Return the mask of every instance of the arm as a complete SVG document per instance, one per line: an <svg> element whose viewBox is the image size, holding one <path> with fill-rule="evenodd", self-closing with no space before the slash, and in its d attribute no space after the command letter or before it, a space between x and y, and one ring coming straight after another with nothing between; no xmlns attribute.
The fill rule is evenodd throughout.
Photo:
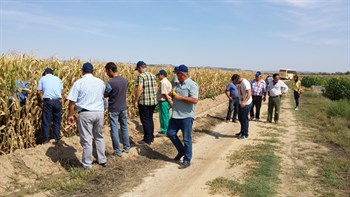
<svg viewBox="0 0 350 197"><path fill-rule="evenodd" d="M175 94L173 98L176 100L181 101L182 101L188 104L195 104L199 101L198 100L197 98L189 97L182 96L178 94L176 94L176 96Z"/></svg>
<svg viewBox="0 0 350 197"><path fill-rule="evenodd" d="M228 100L232 100L232 97L230 96L230 92L231 91L227 90L225 92L226 96L230 99Z"/></svg>
<svg viewBox="0 0 350 197"><path fill-rule="evenodd" d="M287 93L289 89L287 85L283 82L282 81L283 85L282 83L282 89L284 89L280 91L282 91L282 95L283 95Z"/></svg>
<svg viewBox="0 0 350 197"><path fill-rule="evenodd" d="M141 84L137 86L136 85L135 94L134 106L137 110L138 106L138 101L141 94L143 90L143 88Z"/></svg>
<svg viewBox="0 0 350 197"><path fill-rule="evenodd" d="M68 119L68 123L69 125L73 125L73 124L75 120L75 118L73 114L74 112L75 106L75 102L73 101L69 101L69 105L68 110L69 108Z"/></svg>
<svg viewBox="0 0 350 197"><path fill-rule="evenodd" d="M37 100L40 105L42 101L41 97L42 93L42 91L41 90L37 90Z"/></svg>
<svg viewBox="0 0 350 197"><path fill-rule="evenodd" d="M246 105L246 104L252 95L251 89L247 89L249 90L246 90L246 94L247 93L245 98L244 99L241 104L241 107L245 107Z"/></svg>
<svg viewBox="0 0 350 197"><path fill-rule="evenodd" d="M168 95L170 94L163 94L163 96L172 107L173 101L172 103L172 98Z"/></svg>

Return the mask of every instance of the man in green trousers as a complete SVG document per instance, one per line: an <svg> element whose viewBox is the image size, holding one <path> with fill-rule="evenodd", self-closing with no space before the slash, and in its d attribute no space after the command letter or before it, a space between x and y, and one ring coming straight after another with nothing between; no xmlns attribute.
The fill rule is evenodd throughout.
<svg viewBox="0 0 350 197"><path fill-rule="evenodd" d="M159 79L160 83L159 84L157 95L159 110L160 130L156 136L159 137L167 136L166 135L170 118L170 114L169 110L172 105L172 99L169 95L172 89L172 85L168 79L167 78L167 72L164 70L160 70L158 74L156 75Z"/></svg>

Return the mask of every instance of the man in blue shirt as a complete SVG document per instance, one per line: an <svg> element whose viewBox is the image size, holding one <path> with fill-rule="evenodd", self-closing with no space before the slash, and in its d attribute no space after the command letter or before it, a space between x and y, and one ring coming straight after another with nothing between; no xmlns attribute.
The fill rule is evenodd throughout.
<svg viewBox="0 0 350 197"><path fill-rule="evenodd" d="M231 81L226 88L225 93L229 100L229 103L228 110L226 118L226 122L229 122L231 118L232 111L234 112L233 115L232 121L236 123L238 118L238 114L239 100L238 90L236 86L233 81L233 79L231 76Z"/></svg>
<svg viewBox="0 0 350 197"><path fill-rule="evenodd" d="M94 69L92 63L84 63L82 69L83 77L75 82L68 96L69 104L68 124L72 125L75 121L75 117L73 115L75 106L78 112L78 129L80 136L80 142L83 148L82 161L82 165L84 169L91 169L92 165L93 147L93 138L96 146L97 160L101 166L106 167L107 161L105 153L105 144L104 139L102 134L102 130L104 123L104 100L105 84L101 79L97 78L92 75Z"/></svg>
<svg viewBox="0 0 350 197"><path fill-rule="evenodd" d="M62 81L58 77L53 75L53 70L50 68L46 68L44 72L46 74L39 81L37 88L37 97L39 105L43 101L42 123L43 137L42 143L44 144L48 142L49 140L50 126L51 118L53 118L53 127L54 137L56 144L60 139L60 132L62 116L62 105L63 85ZM40 98L42 94L43 99Z"/></svg>
<svg viewBox="0 0 350 197"><path fill-rule="evenodd" d="M109 98L108 101L108 107L110 123L111 131L111 135L114 152L114 155L121 157L123 152L128 153L130 148L129 136L128 134L127 111L126 94L127 90L127 86L128 82L124 77L121 77L117 71L117 66L112 62L108 62L105 67L106 74L111 78L106 85L105 96ZM118 121L120 124L120 128L122 136L123 144L123 150L120 149L120 144L118 128Z"/></svg>
<svg viewBox="0 0 350 197"><path fill-rule="evenodd" d="M196 82L192 81L189 77L188 70L187 66L181 64L176 71L179 83L175 88L175 90L170 93L173 99L173 103L172 118L170 119L168 128L167 135L177 149L178 153L174 160L179 161L184 155L184 159L179 168L179 169L183 169L189 167L192 157L192 130L193 120L195 116L195 105L198 101L199 88ZM183 144L177 135L177 131L181 130L183 134Z"/></svg>

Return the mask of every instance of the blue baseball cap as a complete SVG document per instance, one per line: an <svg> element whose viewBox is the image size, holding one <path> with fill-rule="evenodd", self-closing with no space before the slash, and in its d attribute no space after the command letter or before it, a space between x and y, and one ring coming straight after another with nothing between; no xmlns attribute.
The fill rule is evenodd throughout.
<svg viewBox="0 0 350 197"><path fill-rule="evenodd" d="M47 67L44 72L44 73L48 73L52 74L53 72L53 70L51 68Z"/></svg>
<svg viewBox="0 0 350 197"><path fill-rule="evenodd" d="M181 65L177 67L177 71L175 68L174 71L175 72L177 73L178 72L186 72L187 74L188 70L188 67L185 65Z"/></svg>
<svg viewBox="0 0 350 197"><path fill-rule="evenodd" d="M136 70L140 67L144 65L145 65L147 64L143 61L138 61L135 69Z"/></svg>
<svg viewBox="0 0 350 197"><path fill-rule="evenodd" d="M257 71L255 75L256 76L261 76L263 74L259 71Z"/></svg>
<svg viewBox="0 0 350 197"><path fill-rule="evenodd" d="M83 64L82 70L86 72L90 71L94 71L92 70L94 69L92 64L88 62L87 62Z"/></svg>
<svg viewBox="0 0 350 197"><path fill-rule="evenodd" d="M177 65L176 68L175 66L173 71L175 74L178 69Z"/></svg>
<svg viewBox="0 0 350 197"><path fill-rule="evenodd" d="M167 72L165 70L161 70L155 75L159 76L157 75L164 75L166 77L167 76Z"/></svg>

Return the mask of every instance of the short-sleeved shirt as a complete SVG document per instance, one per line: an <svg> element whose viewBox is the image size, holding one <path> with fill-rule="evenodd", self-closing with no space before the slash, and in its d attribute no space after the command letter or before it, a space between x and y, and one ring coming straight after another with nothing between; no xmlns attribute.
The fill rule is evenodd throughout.
<svg viewBox="0 0 350 197"><path fill-rule="evenodd" d="M256 81L255 79L251 81L252 95L255 96L263 96L265 94L266 90L266 82L263 80Z"/></svg>
<svg viewBox="0 0 350 197"><path fill-rule="evenodd" d="M63 85L62 81L58 77L51 74L46 74L46 75L42 77L39 81L37 88L37 90L39 90L43 92L43 98L47 98L54 99L62 98L62 93Z"/></svg>
<svg viewBox="0 0 350 197"><path fill-rule="evenodd" d="M293 81L293 87L292 85L293 90L298 92L301 87L301 82L299 79L297 82Z"/></svg>
<svg viewBox="0 0 350 197"><path fill-rule="evenodd" d="M169 94L169 91L170 93L172 89L172 85L169 80L165 77L166 78L163 78L160 82L157 94L157 100L160 101L166 101L166 100L163 95L164 94Z"/></svg>
<svg viewBox="0 0 350 197"><path fill-rule="evenodd" d="M230 82L226 88L226 91L230 91L230 96L233 98L238 98L239 94L238 96L238 90L236 85L232 82Z"/></svg>
<svg viewBox="0 0 350 197"><path fill-rule="evenodd" d="M273 80L268 86L269 97L270 96L278 96L282 94L282 92L288 92L288 86L281 80L280 80L275 84L274 85Z"/></svg>
<svg viewBox="0 0 350 197"><path fill-rule="evenodd" d="M189 104L182 101L179 101L174 99L173 103L172 118L177 119L194 118L195 116L195 104ZM179 83L175 88L175 92L181 96L190 97L198 99L199 89L199 88L198 84L189 78L182 83L183 84Z"/></svg>
<svg viewBox="0 0 350 197"><path fill-rule="evenodd" d="M241 85L240 83L238 87L239 95L239 100L240 104L244 101L247 95L247 90L250 90L251 89L251 85L249 81L245 79L243 79L241 83ZM252 98L251 95L246 104L247 105L248 105L252 102Z"/></svg>
<svg viewBox="0 0 350 197"><path fill-rule="evenodd" d="M29 83L26 81L20 82L22 81L16 80L15 85L15 91L16 97L20 99L20 103L25 104L26 102L26 98L28 97L29 93L28 91L24 90L23 89L27 89L28 90L29 88ZM19 91L19 89L22 89L22 90L23 91Z"/></svg>
<svg viewBox="0 0 350 197"><path fill-rule="evenodd" d="M91 74L84 74L84 76L80 79L75 82L67 98L67 99L76 103L76 108L78 112L82 110L83 109L90 111L99 111L103 112L104 110L104 98L105 86L104 82L100 79L95 77Z"/></svg>
<svg viewBox="0 0 350 197"><path fill-rule="evenodd" d="M127 83L128 83L126 79L120 76L116 76L109 80L107 84L106 83L106 88L105 92L109 93L108 94L108 108L109 112L119 112L123 111L127 109L126 97L127 87Z"/></svg>
<svg viewBox="0 0 350 197"><path fill-rule="evenodd" d="M139 104L149 106L153 106L157 104L157 85L155 76L152 73L148 72L144 72L138 75L136 82L136 86L141 85L142 85L143 90L139 98Z"/></svg>

